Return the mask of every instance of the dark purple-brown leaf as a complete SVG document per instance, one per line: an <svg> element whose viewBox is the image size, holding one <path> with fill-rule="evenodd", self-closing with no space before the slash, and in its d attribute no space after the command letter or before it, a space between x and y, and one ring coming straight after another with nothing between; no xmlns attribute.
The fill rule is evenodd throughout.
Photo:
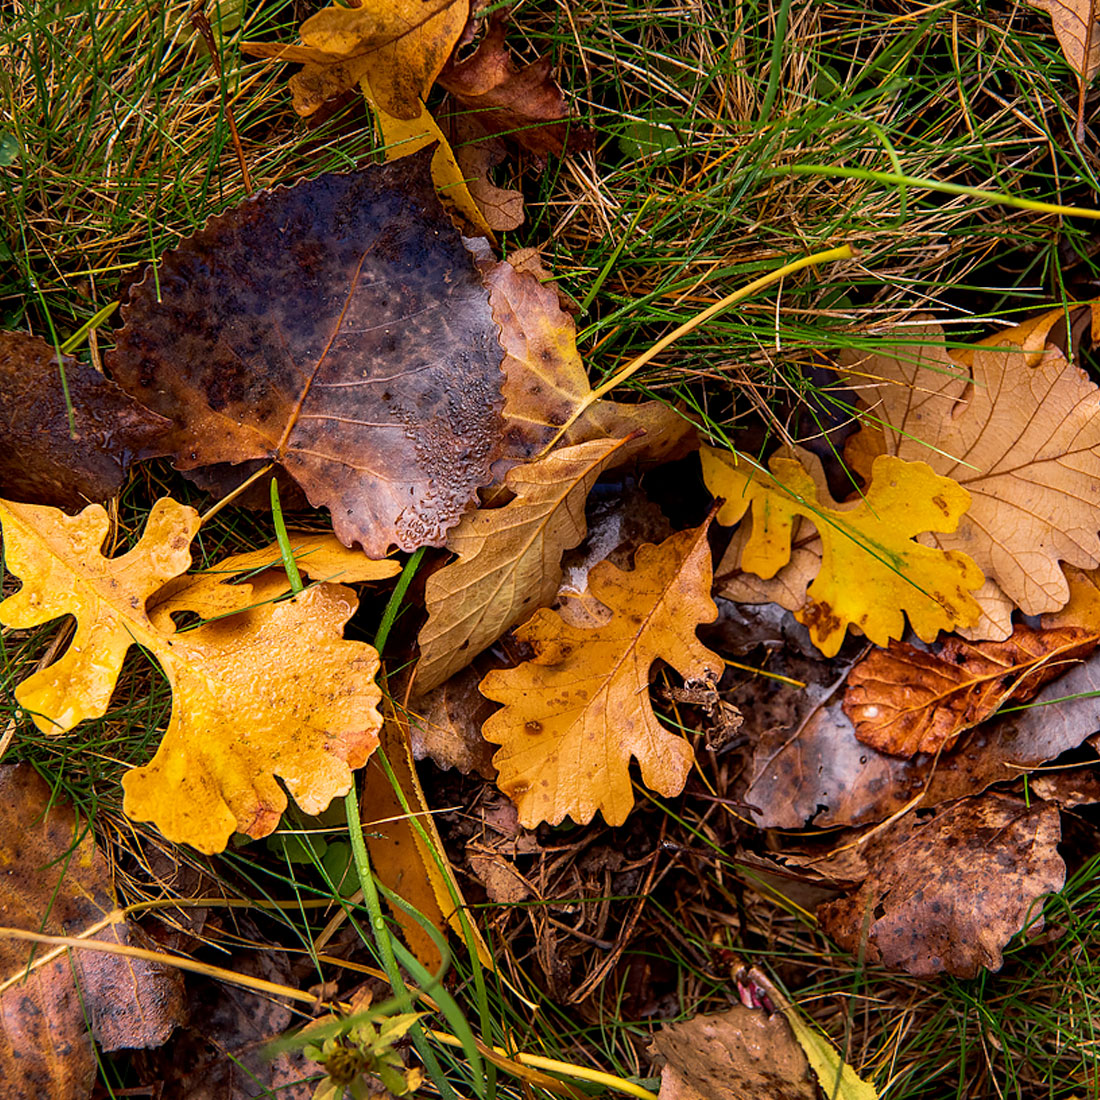
<svg viewBox="0 0 1100 1100"><path fill-rule="evenodd" d="M501 437L501 351L486 292L466 251L435 196L425 152L381 167L318 178L260 194L219 217L162 259L157 280L150 274L131 293L110 372L128 392L174 421L169 444L179 470L259 459L277 462L298 482L314 507L329 507L337 536L379 558L393 545L405 549L439 544L484 483Z"/></svg>

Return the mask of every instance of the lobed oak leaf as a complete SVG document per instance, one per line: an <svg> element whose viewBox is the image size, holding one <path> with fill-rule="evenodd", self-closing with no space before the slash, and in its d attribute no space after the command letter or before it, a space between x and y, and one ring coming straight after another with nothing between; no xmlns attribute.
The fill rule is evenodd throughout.
<svg viewBox="0 0 1100 1100"><path fill-rule="evenodd" d="M419 115L421 101L443 68L466 26L469 13L469 0L367 0L355 7L328 6L307 19L300 28L302 47L253 42L242 43L242 50L249 55L302 63L304 68L290 80L295 110L305 117L315 112L325 101L353 88L368 74L382 109L395 118L413 119Z"/></svg>
<svg viewBox="0 0 1100 1100"><path fill-rule="evenodd" d="M507 137L544 160L548 156L582 148L590 143L590 133L577 125L570 126L567 120L568 108L560 88L550 77L550 58L541 58L518 69L505 45L506 15L495 13L490 17L484 36L475 51L461 62L451 58L438 76L438 81L467 112L484 137Z"/></svg>
<svg viewBox="0 0 1100 1100"><path fill-rule="evenodd" d="M40 338L21 333L0 332L0 421L5 425L5 445L0 451L0 490L8 499L78 509L90 502L104 501L118 492L129 463L136 457L149 457L162 452L156 444L171 422L134 401L94 368L63 354L64 384L55 349Z"/></svg>
<svg viewBox="0 0 1100 1100"><path fill-rule="evenodd" d="M500 347L487 298L472 262L434 194L424 153L347 175L327 175L260 195L209 222L204 229L161 259L158 275L133 288L109 368L125 390L174 421L167 443L180 470L260 459L279 463L305 491L313 505L330 508L336 535L347 544L358 541L372 558L383 558L392 543L405 549L440 544L483 483L500 442Z"/></svg>
<svg viewBox="0 0 1100 1100"><path fill-rule="evenodd" d="M586 535L585 501L592 486L628 441L604 438L550 452L543 460L512 468L505 478L505 487L516 496L503 507L470 511L448 535L448 547L457 559L430 576L424 590L429 618L419 634L420 659L416 682L418 691L427 691L449 678L531 612L554 601L562 575L562 552L578 545Z"/></svg>
<svg viewBox="0 0 1100 1100"><path fill-rule="evenodd" d="M186 1017L180 972L170 967L95 950L76 950L43 962L45 947L5 937L0 940L0 1079L9 1098L49 1097L53 1100L78 1100L91 1095L97 1063L93 1042L105 1051L159 1046ZM29 765L0 765L0 913L6 926L40 934L78 937L123 947L134 946L135 930L118 906L112 885L112 866L95 842L93 832Z"/></svg>
<svg viewBox="0 0 1100 1100"><path fill-rule="evenodd" d="M33 674L15 689L16 699L45 733L63 733L85 719L104 715L128 647L138 644L158 662L173 690L173 708L167 732L152 762L124 776L124 810L135 819L154 821L169 840L188 843L207 853L222 850L234 829L256 837L271 833L288 802L275 777L279 777L304 811L315 814L350 787L352 768L361 766L377 744L379 690L373 682L379 659L372 646L342 639L342 628L357 606L353 592L339 585L319 584L288 600L259 607L173 635L157 628L145 609L151 594L190 565L190 543L198 527L198 513L167 498L155 503L140 542L129 553L110 560L100 552L109 527L105 511L95 504L74 518L46 507L0 502L6 564L24 586L0 605L0 622L21 629L71 613L77 629L70 647L57 661Z"/></svg>
<svg viewBox="0 0 1100 1100"><path fill-rule="evenodd" d="M554 437L558 429L591 394L590 384L577 348L574 320L562 309L556 292L528 272L520 272L502 261L485 271L494 321L500 326L500 337L504 350L504 456L493 470L500 476L509 466L534 458ZM640 429L645 433L617 452L617 465L638 458L656 462L686 453L694 447L695 435L692 425L669 406L655 400L634 406L603 399L588 407L557 445L564 446L600 438L625 438Z"/></svg>
<svg viewBox="0 0 1100 1100"><path fill-rule="evenodd" d="M487 225L493 230L511 230L519 227L525 221L524 196L521 190L496 186L491 177L492 170L504 162L508 151L500 138L486 137L479 128L476 120L465 114L452 113L441 117L441 125L464 182L467 192L480 211Z"/></svg>
<svg viewBox="0 0 1100 1100"><path fill-rule="evenodd" d="M639 548L632 573L604 561L589 574L590 592L614 613L605 626L578 630L552 611L542 609L515 632L519 640L534 647L535 657L514 669L491 671L480 684L482 695L505 705L482 727L486 739L502 746L494 757L500 789L517 804L520 822L529 828L544 820L557 825L567 816L586 824L599 809L609 824L622 824L634 803L629 764L637 758L645 785L667 797L680 793L694 761L690 742L664 728L654 714L647 691L653 662L663 659L685 678L718 677L724 662L697 640L695 626L715 620L718 611L710 597L711 571L706 522L701 528L679 532L657 546L650 544Z"/></svg>
<svg viewBox="0 0 1100 1100"><path fill-rule="evenodd" d="M1060 562L1090 570L1100 563L1100 389L1057 348L1045 346L1063 312L1057 309L997 337L963 351L947 350L942 329L933 323L905 331L905 344L885 344L874 352L845 352L839 360L869 410L864 422L878 427L871 437L888 454L907 460L920 460L969 491L970 509L955 530L931 533L921 540L942 550L969 554L988 579L976 596L985 614L978 636L1004 640L1010 633L1013 604L1031 616L1064 607L1070 595ZM853 445L866 455L868 439Z"/></svg>
<svg viewBox="0 0 1100 1100"><path fill-rule="evenodd" d="M827 657L837 654L848 626L857 625L870 640L881 646L903 634L905 614L918 637L931 642L940 631L975 622L980 612L970 593L983 582L978 569L964 553L929 548L912 540L924 531L952 529L967 508L968 494L948 478L936 475L926 464L882 456L876 459L871 482L862 501L851 505L837 505L798 460L777 456L772 459L770 475L729 452L702 447L703 478L712 494L727 501L717 513L720 524L737 524L751 507L753 526L742 552L741 567L767 579L789 563L795 519L813 522L822 543L821 566L796 617L807 626L814 643Z"/></svg>
<svg viewBox="0 0 1100 1100"><path fill-rule="evenodd" d="M843 709L853 723L858 740L882 752L903 757L949 750L963 732L981 723L1008 702L1023 703L1033 698L1043 685L1065 673L1069 663L1088 655L1100 642L1100 633L1070 626L1039 630L1020 624L1007 641L970 642L951 636L935 654L907 644L891 642L889 649L875 650L853 667L848 677Z"/></svg>

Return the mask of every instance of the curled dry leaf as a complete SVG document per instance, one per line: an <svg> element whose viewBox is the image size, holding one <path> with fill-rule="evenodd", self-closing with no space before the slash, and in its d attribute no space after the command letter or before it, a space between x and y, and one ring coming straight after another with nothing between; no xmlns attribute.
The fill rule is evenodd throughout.
<svg viewBox="0 0 1100 1100"><path fill-rule="evenodd" d="M418 690L430 690L460 669L522 619L554 600L561 577L562 552L579 544L586 535L585 500L594 483L628 441L604 439L580 444L552 452L540 461L513 468L505 477L505 485L516 497L503 507L469 512L449 534L447 546L458 559L432 575L426 583L425 602L430 617L418 636L421 655L416 682Z"/></svg>
<svg viewBox="0 0 1100 1100"><path fill-rule="evenodd" d="M892 643L886 650L874 650L851 670L843 705L860 741L888 754L904 756L948 750L964 731L980 723L1009 702L1028 702L1044 684L1062 675L1070 663L1090 654L1100 643L1100 634L1072 626L1041 631L1018 624L1007 641L971 643L956 637L948 638L938 652L931 653L903 643Z"/></svg>
<svg viewBox="0 0 1100 1100"><path fill-rule="evenodd" d="M125 390L174 421L167 443L179 469L260 459L278 462L303 487L313 505L329 507L337 536L345 543L359 542L371 557L382 558L390 546L439 545L489 475L500 436L500 349L484 286L432 190L425 154L348 175L328 175L259 195L218 218L161 260L158 275L133 288L109 368Z"/></svg>
<svg viewBox="0 0 1100 1100"><path fill-rule="evenodd" d="M377 745L379 690L373 682L379 659L372 646L342 639L342 628L358 605L352 590L321 583L284 602L268 603L175 635L157 628L146 613L146 601L165 582L183 573L191 563L189 545L198 527L198 513L167 498L154 505L141 540L129 553L110 560L100 553L109 528L107 514L96 504L73 518L49 508L0 502L7 567L24 582L20 591L0 604L0 623L26 629L71 613L78 620L73 642L57 661L29 677L15 690L16 699L45 733L61 733L105 713L129 646L138 644L156 659L174 691L169 727L152 762L124 776L125 812L135 819L153 821L169 840L188 843L207 853L222 850L234 829L258 838L272 832L287 803L277 776L306 813L317 813L351 785L351 768L360 767ZM188 596L186 589L174 596L179 608L210 614L201 588Z"/></svg>
<svg viewBox="0 0 1100 1100"><path fill-rule="evenodd" d="M541 58L518 69L505 45L506 16L498 12L490 17L484 36L475 51L461 62L451 58L438 77L438 83L451 94L486 138L505 137L533 153L543 162L548 155L577 150L591 143L591 135L579 125L567 123L568 108L560 88L550 77L551 63L549 58Z"/></svg>
<svg viewBox="0 0 1100 1100"><path fill-rule="evenodd" d="M368 0L354 7L329 6L303 22L300 31L302 47L246 41L241 48L248 55L301 63L304 68L290 80L296 112L307 117L329 99L353 88L368 74L385 112L398 118L411 119L419 116L422 98L438 76L465 28L469 13L469 0Z"/></svg>
<svg viewBox="0 0 1100 1100"><path fill-rule="evenodd" d="M570 626L555 613L542 609L515 632L519 640L534 647L535 657L514 669L490 672L480 685L483 695L505 705L482 728L487 739L502 746L494 757L500 789L518 805L520 822L528 828L544 820L557 825L567 816L584 824L599 810L610 825L622 824L634 803L629 767L632 756L639 761L643 783L667 797L681 792L694 759L690 743L661 726L650 704L648 688L653 662L663 659L683 677L705 678L720 674L724 662L696 639L696 625L713 621L717 613L710 596L711 568L706 532L710 522L697 529L679 532L660 544L640 547L632 573L603 561L589 575L589 590L614 613L609 623L591 631Z"/></svg>
<svg viewBox="0 0 1100 1100"><path fill-rule="evenodd" d="M485 271L494 321L499 325L504 349L504 457L493 468L498 477L510 466L533 458L553 439L561 425L591 397L591 387L577 348L575 322L561 307L556 291L528 273L517 271L504 261ZM559 447L601 438L622 439L641 429L645 432L616 453L619 464L638 458L657 463L689 452L696 443L693 426L668 406L654 400L634 406L602 399L589 406L560 441Z"/></svg>
<svg viewBox="0 0 1100 1100"><path fill-rule="evenodd" d="M69 356L62 356L64 384L55 349L39 338L20 333L0 332L0 421L5 427L4 446L0 450L0 494L11 499L66 508L80 508L91 502L104 501L119 491L128 465L136 457L149 457L163 452L156 444L171 422L140 405L95 369Z"/></svg>
<svg viewBox="0 0 1100 1100"><path fill-rule="evenodd" d="M968 494L948 478L937 476L926 464L882 456L876 459L870 484L861 502L838 507L799 461L777 456L771 460L771 476L729 452L702 447L703 477L713 495L726 500L718 514L719 523L734 525L753 508L753 529L742 551L741 567L768 579L789 562L794 517L814 522L823 545L821 567L796 617L807 626L814 642L828 657L837 654L848 626L857 625L870 640L881 646L903 634L906 613L913 629L923 640L932 641L940 631L974 623L980 612L970 593L983 583L979 570L964 553L927 548L912 540L924 531L954 529L967 506Z"/></svg>
<svg viewBox="0 0 1100 1100"><path fill-rule="evenodd" d="M1061 562L1089 570L1100 564L1100 389L1056 348L1043 348L1052 327L1065 316L1057 309L1019 328L998 334L996 347L987 342L961 352L946 349L943 331L935 323L904 330L904 343L885 344L875 352L846 352L839 358L869 410L866 423L883 428L853 438L852 460L861 474L867 468L859 458L879 447L891 456L926 462L938 474L953 479L970 493L970 509L957 527L925 536L928 545L969 555L990 581L976 596L987 615L977 636L1004 640L1011 632L1012 604L1031 615L1058 610L1070 597Z"/></svg>
<svg viewBox="0 0 1100 1100"><path fill-rule="evenodd" d="M183 990L179 972L147 961L81 949L42 964L43 947L0 937L0 1076L5 1094L16 1099L47 1096L54 1100L78 1100L91 1094L96 1065L92 1039L105 1051L160 1046L183 1019ZM122 945L132 944L132 927L117 908L108 860L96 845L92 832L79 824L71 806L57 801L46 782L28 765L4 765L0 769L0 909L4 926L50 935L81 936Z"/></svg>
<svg viewBox="0 0 1100 1100"><path fill-rule="evenodd" d="M864 950L866 959L922 977L944 972L960 977L974 978L982 968L997 971L1003 963L1002 949L1010 938L1026 926L1033 933L1042 928L1041 910L1036 903L1043 896L1063 888L1066 868L1056 849L1061 835L1059 810L1043 802L1027 807L1020 801L997 793L959 802L923 824L911 813L867 842L863 855L874 870L853 895L820 906L817 913L825 930L848 951Z"/></svg>
<svg viewBox="0 0 1100 1100"><path fill-rule="evenodd" d="M523 191L499 187L492 181L491 171L504 162L508 152L501 138L487 138L479 128L476 119L468 115L454 113L441 118L441 123L469 194L481 212L488 226L494 230L511 230L519 227L525 220Z"/></svg>

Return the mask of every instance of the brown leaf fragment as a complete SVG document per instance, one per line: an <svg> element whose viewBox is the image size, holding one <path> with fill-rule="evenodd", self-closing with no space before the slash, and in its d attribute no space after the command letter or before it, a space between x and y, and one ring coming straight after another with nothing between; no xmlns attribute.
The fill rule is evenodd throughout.
<svg viewBox="0 0 1100 1100"><path fill-rule="evenodd" d="M514 464L535 458L592 391L577 348L575 322L562 308L556 291L531 274L518 272L504 261L485 272L494 320L499 324L504 351L504 454L493 470L498 477ZM586 410L557 445L562 446L603 438L625 438L640 428L645 432L617 453L618 465L637 459L657 463L686 454L698 443L693 426L668 405L655 401L632 405L601 399Z"/></svg>
<svg viewBox="0 0 1100 1100"><path fill-rule="evenodd" d="M525 220L523 192L519 190L499 187L493 183L490 172L504 162L508 152L501 138L486 137L479 127L475 117L464 114L452 114L440 120L472 198L483 213L487 224L494 230L511 230L519 227Z"/></svg>
<svg viewBox="0 0 1100 1100"><path fill-rule="evenodd" d="M0 422L4 427L4 447L0 449L0 496L18 501L78 509L90 502L103 502L118 492L129 464L137 457L150 457L163 452L157 444L171 422L139 404L92 367L69 356L63 356L64 384L54 348L38 337L16 332L1 332L0 337ZM66 385L73 412L71 432L65 397Z"/></svg>
<svg viewBox="0 0 1100 1100"><path fill-rule="evenodd" d="M1097 10L1096 0L1027 0L1028 4L1045 12L1050 16L1060 46L1069 65L1085 84L1090 83L1100 70L1100 14Z"/></svg>
<svg viewBox="0 0 1100 1100"><path fill-rule="evenodd" d="M143 960L128 959L96 951L75 951L43 963L44 947L0 937L0 1091L10 1100L76 1100L90 1095L96 1063L92 1039L105 1051L160 1046L182 1020L182 984L178 972ZM53 935L76 936L89 932L94 940L133 945L132 928L117 909L108 861L68 804L56 802L48 785L27 765L2 765L0 775L0 925Z"/></svg>
<svg viewBox="0 0 1100 1100"><path fill-rule="evenodd" d="M487 739L503 746L494 757L500 789L518 804L520 822L527 828L543 820L557 825L568 815L577 823L588 823L598 810L612 826L624 822L634 802L629 770L631 759L638 759L643 783L667 797L681 792L695 758L690 742L663 727L652 710L648 690L651 668L661 658L685 678L720 673L723 662L697 640L696 625L714 620L717 611L710 597L711 565L706 533L709 523L677 533L658 546L646 545L638 550L633 571L627 573L604 561L589 573L589 589L614 614L605 626L590 630L572 627L553 612L541 609L516 632L517 639L534 647L535 657L514 669L490 672L481 685L482 694L505 705L482 728Z"/></svg>
<svg viewBox="0 0 1100 1100"><path fill-rule="evenodd" d="M1063 888L1066 868L1056 849L1061 835L1060 816L1055 806L1036 802L1030 807L1011 797L991 793L950 806L930 821L919 822L914 811L869 841L864 856L874 870L853 895L819 906L818 915L824 929L847 951L865 950L866 959L921 977L946 972L959 977L974 978L982 968L998 971L1003 963L1002 949L1011 937L1026 926L1032 934L1043 927L1037 900Z"/></svg>
<svg viewBox="0 0 1100 1100"><path fill-rule="evenodd" d="M549 155L575 151L591 146L591 133L578 124L567 122L568 108L560 88L550 77L550 58L542 58L518 69L505 45L506 14L495 13L489 20L484 36L474 53L462 61L449 60L437 80L471 116L486 137L503 136L517 143L543 161Z"/></svg>
<svg viewBox="0 0 1100 1100"><path fill-rule="evenodd" d="M418 636L421 658L417 668L417 688L425 691L437 686L534 610L552 603L559 587L562 552L579 544L586 535L585 499L598 478L629 441L605 438L554 451L539 461L512 468L506 476L505 485L515 498L501 508L481 509L468 513L448 535L447 546L458 558L428 578L424 599L430 617Z"/></svg>
<svg viewBox="0 0 1100 1100"><path fill-rule="evenodd" d="M1100 635L1076 626L1039 630L1017 624L1009 640L974 643L950 636L935 654L904 643L892 642L888 648L872 650L849 674L843 709L854 724L857 739L883 752L903 757L949 749L964 731L982 722L1008 702L1028 702L1042 686L1066 672L1067 664L1090 654L1100 642Z"/></svg>
<svg viewBox="0 0 1100 1100"><path fill-rule="evenodd" d="M464 774L476 772L488 780L496 776L491 757L496 748L483 737L481 727L497 708L476 689L487 668L479 661L475 666L464 668L433 689L417 697L414 703L415 713L409 717L411 751L415 761L430 759L442 769L456 768Z"/></svg>
<svg viewBox="0 0 1100 1100"><path fill-rule="evenodd" d="M650 1051L663 1060L659 1100L799 1100L814 1100L817 1094L806 1057L782 1014L737 1005L725 1012L662 1025L653 1038Z"/></svg>
<svg viewBox="0 0 1100 1100"><path fill-rule="evenodd" d="M132 289L109 369L125 390L174 421L167 443L179 470L259 459L277 462L302 486L314 507L329 507L336 535L347 545L358 541L370 557L383 558L391 546L440 545L480 486L488 482L500 435L501 351L484 289L468 254L434 194L425 153L346 175L326 175L257 195L233 210L210 220L204 229L162 258L158 273Z"/></svg>
<svg viewBox="0 0 1100 1100"><path fill-rule="evenodd" d="M1062 809L1070 809L1080 806L1100 803L1100 773L1095 766L1085 768L1079 767L1044 772L1028 777L1028 788L1030 796L1055 805Z"/></svg>

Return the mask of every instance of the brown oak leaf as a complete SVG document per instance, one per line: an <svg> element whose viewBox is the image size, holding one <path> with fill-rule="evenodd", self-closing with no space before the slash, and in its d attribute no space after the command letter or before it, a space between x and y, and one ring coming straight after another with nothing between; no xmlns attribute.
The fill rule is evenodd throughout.
<svg viewBox="0 0 1100 1100"><path fill-rule="evenodd" d="M40 338L13 331L0 334L0 421L4 426L4 445L0 450L0 494L10 499L67 508L80 508L88 503L105 501L117 493L131 460L163 453L157 444L171 422L139 404L94 368L64 354L64 384L55 349Z"/></svg>
<svg viewBox="0 0 1100 1100"><path fill-rule="evenodd" d="M1003 963L1003 945L1026 925L1032 934L1042 929L1042 918L1035 904L1038 899L1063 887L1066 868L1056 849L1062 833L1057 808L1041 802L1029 806L1011 797L993 793L946 808L931 821L919 822L914 811L868 841L861 852L873 871L854 894L817 908L823 928L847 950L864 952L868 961L923 977L944 972L960 977L974 978L982 968L997 971Z"/></svg>
<svg viewBox="0 0 1100 1100"><path fill-rule="evenodd" d="M605 561L594 567L588 578L591 593L614 613L606 624L593 630L573 628L554 612L542 609L516 631L516 638L534 648L535 657L514 669L489 672L480 687L487 698L506 705L482 727L487 739L502 746L494 757L500 789L517 804L520 822L529 828L544 820L557 825L567 816L586 824L599 810L610 825L622 824L634 803L629 768L631 757L639 761L643 783L667 797L681 792L693 763L691 743L663 727L652 710L648 689L652 665L661 658L685 678L719 676L724 662L696 639L696 625L714 620L718 613L710 596L711 564L706 535L708 524L675 534L658 546L646 545L637 551L634 571L626 572Z"/></svg>
<svg viewBox="0 0 1100 1100"><path fill-rule="evenodd" d="M43 954L51 949L5 937L0 940L0 1089L11 1098L49 1097L53 1100L80 1100L91 1095L97 1062L92 1040L104 1051L160 1046L183 1020L183 988L178 971L141 959L131 959L95 950L77 950L52 959ZM114 945L133 946L134 929L118 908L112 886L112 867L95 842L93 833L29 765L2 765L0 769L0 912L3 925L45 935L79 936Z"/></svg>
<svg viewBox="0 0 1100 1100"><path fill-rule="evenodd" d="M568 108L560 88L550 77L550 58L541 58L519 69L505 45L506 15L498 13L490 17L484 36L475 51L461 62L451 58L438 77L438 81L470 115L486 137L504 136L522 146L543 160L549 155L578 150L589 145L591 136L586 129L567 122Z"/></svg>
<svg viewBox="0 0 1100 1100"><path fill-rule="evenodd" d="M434 193L425 153L398 161L345 175L327 175L259 195L209 222L204 229L162 258L157 272L132 289L109 370L126 391L174 421L168 444L179 470L259 459L277 462L302 486L313 505L330 508L335 532L344 544L359 542L374 559L384 557L390 546L439 545L489 475L500 437L501 351L484 286Z"/></svg>

